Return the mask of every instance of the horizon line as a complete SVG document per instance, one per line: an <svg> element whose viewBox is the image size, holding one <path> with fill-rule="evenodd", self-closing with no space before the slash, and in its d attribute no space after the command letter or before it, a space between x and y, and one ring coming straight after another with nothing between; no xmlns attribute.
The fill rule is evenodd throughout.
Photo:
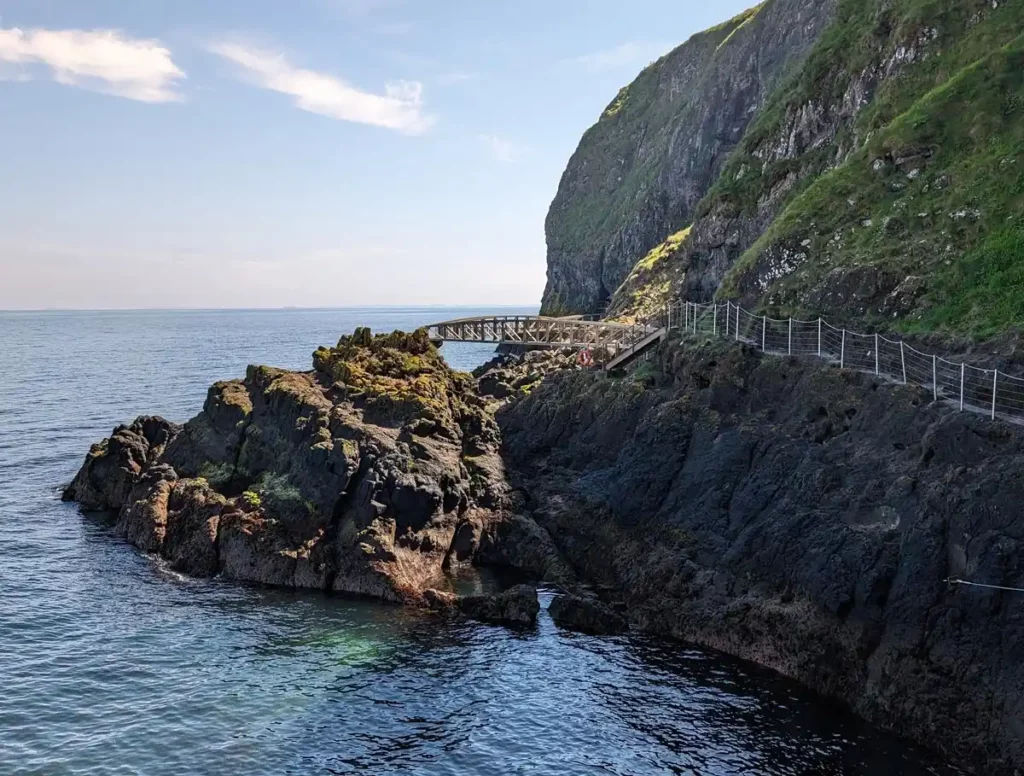
<svg viewBox="0 0 1024 776"><path fill-rule="evenodd" d="M99 312L280 312L368 310L453 309L504 308L540 307L539 302L526 303L478 304L454 304L434 303L412 304L383 304L320 306L297 306L291 305L256 307L56 307L34 308L0 308L0 313L76 313Z"/></svg>

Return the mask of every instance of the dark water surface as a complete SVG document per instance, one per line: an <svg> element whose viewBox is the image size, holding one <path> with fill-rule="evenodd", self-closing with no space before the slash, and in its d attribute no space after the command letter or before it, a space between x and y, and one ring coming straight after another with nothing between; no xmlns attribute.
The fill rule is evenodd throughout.
<svg viewBox="0 0 1024 776"><path fill-rule="evenodd" d="M297 594L181 578L113 536L109 526L59 502L59 486L72 478L90 444L140 413L157 413L181 422L198 412L210 382L242 375L248 362L308 369L312 350L361 324L382 331L475 312L428 308L267 312L0 313L0 774L840 774L946 774L933 758L871 728L775 675L714 654L642 637L595 638L558 632L544 612L537 630L520 633L472 623L450 624L410 610L307 593ZM490 347L468 346L444 348L452 365L468 369L488 358Z"/></svg>

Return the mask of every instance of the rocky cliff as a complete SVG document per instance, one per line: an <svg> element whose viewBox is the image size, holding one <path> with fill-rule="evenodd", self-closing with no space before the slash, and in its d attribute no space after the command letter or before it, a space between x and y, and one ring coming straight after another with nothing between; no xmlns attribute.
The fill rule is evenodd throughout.
<svg viewBox="0 0 1024 776"><path fill-rule="evenodd" d="M547 219L548 279L541 310L546 314L589 313L602 310L639 258L669 235L692 222L695 209L713 183L751 121L785 77L799 65L834 14L835 0L771 0L713 29L697 35L644 70L632 84L621 90L583 139L564 174Z"/></svg>
<svg viewBox="0 0 1024 776"><path fill-rule="evenodd" d="M771 311L826 313L835 318L866 316L919 328L938 328L984 336L1021 318L1016 267L1024 254L1018 219L1024 185L1022 122L1024 99L1020 37L1024 27L1024 1L1015 0L840 0L807 4L806 56L795 57L738 128L736 139L710 160L691 149L659 148L645 175L668 187L653 201L634 195L624 182L612 191L616 209L603 208L577 180L592 180L600 162L579 163L602 152L600 122L583 140L549 216L549 310L560 300L589 300L612 291L612 314L644 313L676 295L705 302L715 295ZM605 156L605 166L647 154L653 147L643 132ZM679 168L677 150L699 165L700 186L667 173ZM562 218L577 205L609 215L598 223ZM668 72L671 56L653 65L634 85ZM771 3L761 6L752 19L767 22ZM664 203L688 201L666 219ZM688 112L670 108L671 120L685 121ZM722 48L727 50L753 22L743 26ZM614 257L610 273L596 257ZM588 237L575 237L575 224L581 224ZM597 250L587 240L616 249ZM633 239L642 223L645 239Z"/></svg>
<svg viewBox="0 0 1024 776"><path fill-rule="evenodd" d="M845 703L869 719L923 743L982 773L1010 773L1024 766L1024 594L951 585L948 578L1019 587L1023 583L1021 503L1024 498L1024 435L1018 429L932 401L927 393L811 362L766 358L746 346L669 344L647 376L613 380L580 371L555 376L498 414L506 461L529 509L523 516L551 535L574 573L619 597L633 626L713 647L775 669ZM593 628L610 621L587 615L582 622Z"/></svg>

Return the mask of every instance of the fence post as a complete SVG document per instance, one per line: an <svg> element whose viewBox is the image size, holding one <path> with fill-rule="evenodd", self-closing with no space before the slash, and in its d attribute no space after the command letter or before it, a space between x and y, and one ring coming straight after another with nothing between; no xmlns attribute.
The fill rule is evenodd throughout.
<svg viewBox="0 0 1024 776"><path fill-rule="evenodd" d="M822 329L822 320L819 316L818 325L818 345L817 354L820 359L822 352L821 345L822 341L821 337Z"/></svg>
<svg viewBox="0 0 1024 776"><path fill-rule="evenodd" d="M762 351L766 353L766 323L767 319L766 316L763 316L762 323Z"/></svg>
<svg viewBox="0 0 1024 776"><path fill-rule="evenodd" d="M900 343L901 353L901 361L903 380L903 384L906 385L907 383L906 365L905 360L904 342L901 339Z"/></svg>
<svg viewBox="0 0 1024 776"><path fill-rule="evenodd" d="M994 369L993 388L993 392L991 414L991 419L994 420L996 416L996 399L997 391L998 369Z"/></svg>
<svg viewBox="0 0 1024 776"><path fill-rule="evenodd" d="M937 401L937 356L933 354L933 401Z"/></svg>
<svg viewBox="0 0 1024 776"><path fill-rule="evenodd" d="M735 338L739 342L739 330L740 312L741 308L737 305Z"/></svg>
<svg viewBox="0 0 1024 776"><path fill-rule="evenodd" d="M875 335L875 375L878 376L880 371L879 368L879 336L877 332Z"/></svg>
<svg viewBox="0 0 1024 776"><path fill-rule="evenodd" d="M789 322L788 343L788 351L789 355L792 355L792 332L793 320L790 316Z"/></svg>
<svg viewBox="0 0 1024 776"><path fill-rule="evenodd" d="M718 303L716 302L714 303L713 324L713 336L717 336L717 313Z"/></svg>
<svg viewBox="0 0 1024 776"><path fill-rule="evenodd" d="M846 330L843 328L842 333L841 354L840 369L844 368L845 364L845 348Z"/></svg>
<svg viewBox="0 0 1024 776"><path fill-rule="evenodd" d="M671 331L671 307L670 303L666 303L665 308L666 327L666 331Z"/></svg>
<svg viewBox="0 0 1024 776"><path fill-rule="evenodd" d="M960 411L962 412L964 409L964 394L965 376L965 372L966 364L962 362L961 367L960 395Z"/></svg>

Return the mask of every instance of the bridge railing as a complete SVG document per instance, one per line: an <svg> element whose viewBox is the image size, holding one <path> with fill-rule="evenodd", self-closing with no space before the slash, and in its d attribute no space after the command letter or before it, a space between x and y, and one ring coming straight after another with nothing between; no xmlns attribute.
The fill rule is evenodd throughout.
<svg viewBox="0 0 1024 776"><path fill-rule="evenodd" d="M806 320L792 318L778 319L752 313L730 302L702 304L677 300L667 305L661 314L669 330L680 330L692 336L706 336L745 342L771 355L813 357L837 366L869 373L895 383L918 385L930 391L933 400L950 402L962 411L972 411L1024 424L1024 379L993 369L985 369L918 350L900 339L887 337L879 333L862 333L834 326L822 318Z"/></svg>

